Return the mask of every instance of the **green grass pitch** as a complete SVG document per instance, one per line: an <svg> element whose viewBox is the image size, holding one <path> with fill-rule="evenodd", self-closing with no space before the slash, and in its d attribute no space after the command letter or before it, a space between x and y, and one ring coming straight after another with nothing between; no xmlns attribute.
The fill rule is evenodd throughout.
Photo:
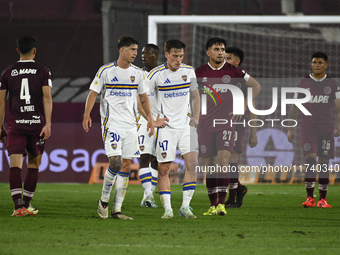
<svg viewBox="0 0 340 255"><path fill-rule="evenodd" d="M50 255L57 254L158 254L266 254L339 254L340 246L340 186L329 186L327 200L334 208L302 208L301 204L306 198L304 186L300 185L248 185L249 191L244 200L244 204L241 208L229 209L227 216L205 216L201 215L210 207L205 185L198 185L191 204L198 219L186 219L179 216L178 212L182 199L182 189L180 185L172 185L172 203L175 218L167 220L160 219L164 211L159 200L159 194L154 194L159 208L140 208L143 189L140 185L130 185L123 206L123 213L133 217L133 221L106 219L100 219L97 214L97 202L101 193L101 185L75 184L53 184L39 183L32 204L40 210L37 216L10 217L13 207L8 184L0 184L0 255L21 254L46 254Z"/></svg>

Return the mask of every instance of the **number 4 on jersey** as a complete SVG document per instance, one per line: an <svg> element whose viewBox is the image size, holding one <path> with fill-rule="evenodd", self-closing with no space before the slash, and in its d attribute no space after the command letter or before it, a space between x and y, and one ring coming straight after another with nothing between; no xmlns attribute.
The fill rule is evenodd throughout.
<svg viewBox="0 0 340 255"><path fill-rule="evenodd" d="M21 100L25 100L26 102L26 104L30 104L30 100L31 96L30 97L29 89L28 78L23 78L21 83L20 98Z"/></svg>

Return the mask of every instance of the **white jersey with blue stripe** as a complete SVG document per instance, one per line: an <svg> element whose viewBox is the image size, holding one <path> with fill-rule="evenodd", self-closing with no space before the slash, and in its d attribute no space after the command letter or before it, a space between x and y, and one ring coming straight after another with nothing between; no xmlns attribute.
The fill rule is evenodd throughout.
<svg viewBox="0 0 340 255"><path fill-rule="evenodd" d="M155 91L149 88L148 94L147 94L149 98L151 108L154 120L156 120L158 114L157 107L157 98L155 96ZM137 111L137 123L140 124L147 124L147 120ZM148 72L144 70L145 77L147 77L149 73L150 72Z"/></svg>
<svg viewBox="0 0 340 255"><path fill-rule="evenodd" d="M144 71L140 68L131 64L129 68L125 69L120 68L116 61L100 67L89 88L100 95L100 110L102 127L104 132L103 136L106 137L106 131L108 126L118 131L124 131L136 129L136 120L135 113L137 110L137 94L147 93L148 89L145 78Z"/></svg>
<svg viewBox="0 0 340 255"><path fill-rule="evenodd" d="M177 129L181 129L188 126L190 119L187 112L190 112L190 106L189 102L190 96L190 91L196 90L198 86L197 85L196 76L193 67L182 63L180 67L177 71L172 71L168 68L166 63L151 70L148 76L148 83L150 91L154 90L157 98L157 110L161 117L166 117L169 119L168 126Z"/></svg>

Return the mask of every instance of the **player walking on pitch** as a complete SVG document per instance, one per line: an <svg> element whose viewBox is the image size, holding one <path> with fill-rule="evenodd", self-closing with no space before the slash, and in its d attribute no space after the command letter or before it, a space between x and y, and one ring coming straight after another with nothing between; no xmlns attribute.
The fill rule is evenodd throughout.
<svg viewBox="0 0 340 255"><path fill-rule="evenodd" d="M225 60L225 49L227 44L225 40L220 38L210 38L206 44L206 52L209 58L209 62L195 70L199 84L201 88L200 92L205 93L208 89L216 94L220 97L222 104L216 107L212 98L207 97L206 115L201 114L198 132L200 151L200 156L204 158L205 166L213 166L214 163L213 158L217 155L217 164L222 169L228 169L229 161L234 145L234 133L235 125L214 125L214 119L226 119L230 124L232 120L237 121L240 116L233 116L233 96L229 89L225 89L227 85L231 85L236 86L238 81L244 81L247 86L252 87L253 101L260 92L261 88L260 84L248 74L240 68L228 64ZM207 172L206 179L206 183L208 194L210 201L210 209L203 215L226 215L225 204L224 205L227 192L229 176L225 173ZM247 106L247 99L244 106Z"/></svg>
<svg viewBox="0 0 340 255"><path fill-rule="evenodd" d="M34 59L36 55L36 39L29 35L21 35L17 41L17 51L20 55L20 60L15 64L6 69L2 74L0 80L0 114L1 142L6 143L6 136L7 134L7 147L10 160L10 174L9 179L12 198L14 202L14 211L12 216L36 215L39 211L31 205L30 202L35 192L38 179L38 172L45 146L45 140L49 138L51 134L52 99L51 92L52 83L50 70L35 63ZM23 157L28 154L28 170L24 183L24 190L22 195L22 183L21 172L23 165ZM4 129L5 106L7 91L9 99L8 134Z"/></svg>
<svg viewBox="0 0 340 255"><path fill-rule="evenodd" d="M316 204L313 196L316 178L316 173L319 172L319 200L316 207L331 208L331 205L327 204L326 198L329 182L329 159L334 159L334 137L340 136L340 89L338 84L325 73L328 66L328 58L326 54L322 52L316 52L311 57L311 65L312 73L298 83L297 87L308 89L311 94L311 100L303 105L312 115L302 115L301 130L301 144L303 148L306 169L305 174L305 185L307 193L307 197L306 201L302 203L302 207L314 207ZM290 113L290 119L297 119L297 106L293 104ZM295 135L294 127L288 131L288 141L293 143ZM333 101L337 110L337 123L334 128L333 113ZM300 93L295 95L298 98L305 96ZM318 156L318 162L315 160Z"/></svg>
<svg viewBox="0 0 340 255"><path fill-rule="evenodd" d="M185 161L187 169L183 181L183 200L179 213L182 217L191 218L197 218L192 212L192 208L189 205L195 191L197 176L194 171L197 164L198 148L196 140L196 145L191 144L191 128L197 125L199 120L200 100L197 86L195 73L192 67L182 63L184 55L185 44L179 40L172 39L167 41L164 46L165 55L167 62L153 69L148 76L150 90L156 90L158 112L163 117L169 118L168 125L162 129L157 129L156 140L156 153L159 164L158 186L161 201L165 211L162 219L168 219L173 217L173 210L171 204L171 195L169 175L171 162L175 159L177 146L180 151ZM190 98L191 96L193 113L190 115Z"/></svg>
<svg viewBox="0 0 340 255"><path fill-rule="evenodd" d="M155 155L155 135L149 137L147 133L146 127L147 123L146 116L141 104L138 104L137 121L137 125L139 148L140 152L139 169L139 175L144 191L143 198L141 204L142 207L146 207L155 208L156 206L154 199L153 191L157 185L158 175L158 163L157 159ZM141 52L141 56L143 61L144 67L145 76L147 76L150 71L157 66L157 61L159 54L159 49L157 45L152 44L148 44L143 47ZM157 119L157 107L156 103L155 91L149 89L148 96L150 101L152 113L155 120L155 127L163 127L166 125L165 120L167 119Z"/></svg>
<svg viewBox="0 0 340 255"><path fill-rule="evenodd" d="M225 208L234 208L241 207L243 203L243 197L247 194L248 190L246 186L241 184L239 180L239 174L238 163L239 157L243 150L243 140L245 128L242 124L235 125L235 137L234 150L230 157L230 167L234 170L230 172L229 191L229 196L225 204ZM240 48L236 47L226 47L226 62L234 66L238 67L242 64L244 57L244 53ZM257 145L258 141L256 131L256 127L254 124L250 129L249 146L253 148ZM247 95L247 87L244 82L237 83L241 86L241 89L246 99ZM250 119L256 119L256 115L250 112L249 113ZM245 117L241 117L243 118L238 122L242 123ZM255 101L253 101L253 106L255 105Z"/></svg>
<svg viewBox="0 0 340 255"><path fill-rule="evenodd" d="M90 91L86 101L84 116L82 124L85 131L88 132L92 124L90 114L95 102L97 95L100 94L100 109L102 128L102 137L106 153L109 159L109 167L105 173L101 197L98 203L98 215L102 218L108 218L108 205L112 188L115 182L115 195L111 214L111 218L125 219L132 220L132 218L121 213L121 208L127 189L132 162L134 157L139 157L138 142L135 114L137 110L137 94L139 95L141 103L148 118L147 130L151 130L148 135L152 136L154 132L154 124L151 111L150 104L147 94L148 90L144 77L144 71L132 64L137 55L138 43L135 39L125 36L119 39L118 44L119 56L118 60L100 67L95 77L90 86Z"/></svg>

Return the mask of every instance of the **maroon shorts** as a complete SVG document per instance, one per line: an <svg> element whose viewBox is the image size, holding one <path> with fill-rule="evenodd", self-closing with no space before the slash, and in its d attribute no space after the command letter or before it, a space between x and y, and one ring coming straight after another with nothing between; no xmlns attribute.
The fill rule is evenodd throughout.
<svg viewBox="0 0 340 255"><path fill-rule="evenodd" d="M38 155L43 154L45 146L45 145L44 141L41 145L39 134L33 135L18 134L8 133L7 141L7 145L8 155L15 154L22 154L25 156L27 152L28 152L33 155Z"/></svg>
<svg viewBox="0 0 340 255"><path fill-rule="evenodd" d="M334 157L334 137L333 132L331 133L317 134L310 132L306 131L308 132L303 132L301 136L301 143L303 150L304 156L305 156L311 153L317 153L317 156L328 159L333 159Z"/></svg>
<svg viewBox="0 0 340 255"><path fill-rule="evenodd" d="M234 129L235 128L231 127L220 131L207 132L199 129L198 134L199 146L200 150L199 155L202 157L206 158L210 158L216 156L217 156L217 152L221 150L227 150L231 152L233 151L234 143Z"/></svg>
<svg viewBox="0 0 340 255"><path fill-rule="evenodd" d="M244 126L236 125L235 129L235 133L234 138L235 136L234 148L233 150L238 153L241 154L243 151L243 141L245 129Z"/></svg>

